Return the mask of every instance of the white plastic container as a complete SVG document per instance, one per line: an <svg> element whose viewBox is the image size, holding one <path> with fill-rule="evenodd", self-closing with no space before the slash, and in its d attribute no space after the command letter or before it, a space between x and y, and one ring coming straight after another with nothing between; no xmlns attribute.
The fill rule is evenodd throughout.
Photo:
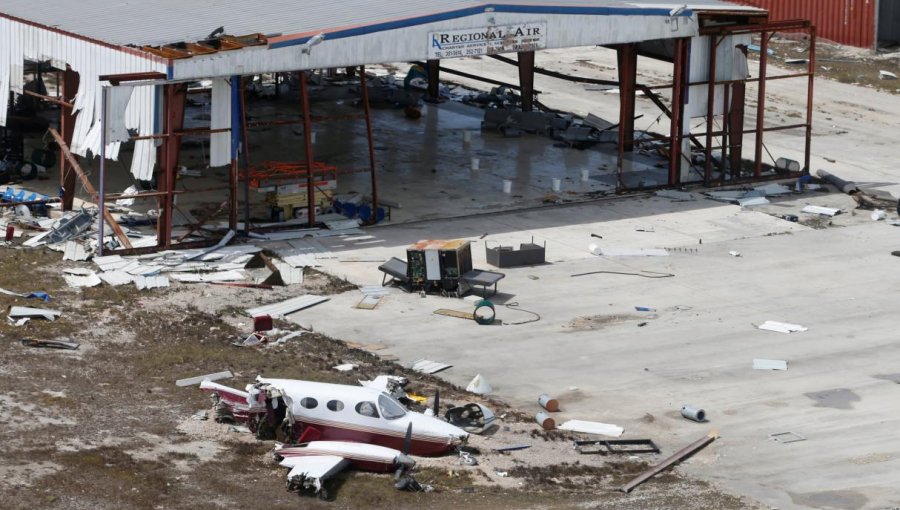
<svg viewBox="0 0 900 510"><path fill-rule="evenodd" d="M512 182L513 181L504 179L502 182L503 190L504 193L509 194L511 193L512 186Z"/></svg>

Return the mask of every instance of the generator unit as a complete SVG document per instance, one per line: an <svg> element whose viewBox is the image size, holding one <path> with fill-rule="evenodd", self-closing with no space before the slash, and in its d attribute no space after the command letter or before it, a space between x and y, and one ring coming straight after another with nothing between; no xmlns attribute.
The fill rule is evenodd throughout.
<svg viewBox="0 0 900 510"><path fill-rule="evenodd" d="M459 293L460 275L467 273L473 269L470 242L463 240L422 240L407 248L407 275L412 289L428 292Z"/></svg>

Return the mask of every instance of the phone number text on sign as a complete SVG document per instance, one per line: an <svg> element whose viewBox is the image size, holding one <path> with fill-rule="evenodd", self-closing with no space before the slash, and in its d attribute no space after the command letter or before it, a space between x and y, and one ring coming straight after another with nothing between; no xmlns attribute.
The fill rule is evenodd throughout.
<svg viewBox="0 0 900 510"><path fill-rule="evenodd" d="M429 44L428 59L440 59L512 52L532 51L546 48L546 26L543 22L519 25L486 27L435 32L429 33Z"/></svg>

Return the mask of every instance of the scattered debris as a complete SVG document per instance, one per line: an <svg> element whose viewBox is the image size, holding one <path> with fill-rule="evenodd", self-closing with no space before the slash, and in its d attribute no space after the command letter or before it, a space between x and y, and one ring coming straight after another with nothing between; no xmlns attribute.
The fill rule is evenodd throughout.
<svg viewBox="0 0 900 510"><path fill-rule="evenodd" d="M646 471L620 488L622 492L629 493L636 487L670 467L689 457L714 441L719 435L714 429L706 436L698 440L679 451L652 468Z"/></svg>
<svg viewBox="0 0 900 510"><path fill-rule="evenodd" d="M614 437L620 437L624 432L624 428L611 424L597 422L578 420L569 420L558 427L559 430L563 430L593 434L604 435Z"/></svg>
<svg viewBox="0 0 900 510"><path fill-rule="evenodd" d="M80 243L73 241L67 241L64 247L64 253L63 260L78 261L84 261L88 259L89 255L84 246Z"/></svg>
<svg viewBox="0 0 900 510"><path fill-rule="evenodd" d="M806 441L807 438L797 433L788 431L789 432L781 432L777 433L769 434L769 438L783 444L786 444L795 442Z"/></svg>
<svg viewBox="0 0 900 510"><path fill-rule="evenodd" d="M342 364L334 366L333 369L338 370L336 371L346 372L354 370L360 366L358 364L346 363L347 364Z"/></svg>
<svg viewBox="0 0 900 510"><path fill-rule="evenodd" d="M753 370L775 370L786 371L788 368L788 363L784 360L762 359L755 358L753 361Z"/></svg>
<svg viewBox="0 0 900 510"><path fill-rule="evenodd" d="M548 394L543 394L538 397L538 403L541 407L550 412L558 412L560 408L557 400L552 398Z"/></svg>
<svg viewBox="0 0 900 510"><path fill-rule="evenodd" d="M602 455L615 454L657 454L661 452L656 444L650 439L633 439L629 440L579 440L574 442L574 449L581 454L598 454ZM645 446L645 448L621 448L628 446ZM587 447L597 447L593 449Z"/></svg>
<svg viewBox="0 0 900 510"><path fill-rule="evenodd" d="M681 415L685 418L693 421L700 422L706 422L706 415L705 410L688 405L686 405L681 408Z"/></svg>
<svg viewBox="0 0 900 510"><path fill-rule="evenodd" d="M196 412L191 416L192 421L193 420L200 421L204 421L208 419L208 411L206 410L200 410Z"/></svg>
<svg viewBox="0 0 900 510"><path fill-rule="evenodd" d="M233 377L233 373L230 371L224 371L215 373L192 377L178 380L175 382L176 386L181 387L191 386L197 384L199 384L204 381L214 381Z"/></svg>
<svg viewBox="0 0 900 510"><path fill-rule="evenodd" d="M749 207L761 205L766 205L771 203L766 197L758 196L760 197L755 197L741 198L737 200L737 204L741 207Z"/></svg>
<svg viewBox="0 0 900 510"><path fill-rule="evenodd" d="M692 193L675 190L663 189L665 190L660 190L655 193L656 197L667 198L673 201L693 201L697 199Z"/></svg>
<svg viewBox="0 0 900 510"><path fill-rule="evenodd" d="M85 287L94 287L100 285L102 282L98 275L93 271L81 268L64 269L64 279L69 286L74 288Z"/></svg>
<svg viewBox="0 0 900 510"><path fill-rule="evenodd" d="M655 312L656 310L655 308L649 307L640 306L636 306L634 307L636 311L649 312Z"/></svg>
<svg viewBox="0 0 900 510"><path fill-rule="evenodd" d="M545 430L553 430L556 426L555 420L551 417L544 411L539 411L535 416L535 421Z"/></svg>
<svg viewBox="0 0 900 510"><path fill-rule="evenodd" d="M879 79L884 80L895 80L899 77L894 73L889 71L883 70L879 70Z"/></svg>
<svg viewBox="0 0 900 510"><path fill-rule="evenodd" d="M518 250L511 246L505 246L499 245L491 247L488 241L485 242L486 258L486 262L491 265L502 268L524 266L536 265L545 263L546 242L542 245L535 244L533 237L530 243L521 243Z"/></svg>
<svg viewBox="0 0 900 510"><path fill-rule="evenodd" d="M50 300L51 298L47 293L43 292L19 293L0 288L0 294L11 295L9 296L28 298L33 298L40 299L46 302Z"/></svg>
<svg viewBox="0 0 900 510"><path fill-rule="evenodd" d="M758 329L784 333L803 332L808 330L808 328L798 324L794 324L775 321L767 321L757 327Z"/></svg>
<svg viewBox="0 0 900 510"><path fill-rule="evenodd" d="M885 211L881 209L875 209L871 214L870 216L873 221L880 221L885 219L886 217L886 211Z"/></svg>
<svg viewBox="0 0 900 510"><path fill-rule="evenodd" d="M359 309L365 309L370 310L375 309L382 299L383 295L375 294L366 294L359 302L355 307Z"/></svg>
<svg viewBox="0 0 900 510"><path fill-rule="evenodd" d="M729 255L730 255L733 257L741 257L742 255L740 252L732 250L733 251L729 251Z"/></svg>
<svg viewBox="0 0 900 510"><path fill-rule="evenodd" d="M134 275L133 280L138 290L169 287L169 281L167 277L158 275L154 276Z"/></svg>
<svg viewBox="0 0 900 510"><path fill-rule="evenodd" d="M807 205L800 212L811 214L815 214L827 216L832 217L840 213L841 209L825 207L821 206Z"/></svg>
<svg viewBox="0 0 900 510"><path fill-rule="evenodd" d="M282 318L287 315L316 305L329 300L330 298L316 295L303 295L277 303L262 306L245 310L246 314L252 317L260 315L268 315L274 318Z"/></svg>
<svg viewBox="0 0 900 510"><path fill-rule="evenodd" d="M428 374L434 374L452 367L453 365L432 361L425 359L420 359L413 362L410 366L412 370Z"/></svg>
<svg viewBox="0 0 900 510"><path fill-rule="evenodd" d="M527 449L531 447L531 445L525 444L517 444L519 445L514 445L503 447L494 448L494 451L501 452L506 452L522 450Z"/></svg>
<svg viewBox="0 0 900 510"><path fill-rule="evenodd" d="M65 350L75 350L79 348L80 344L76 342L72 342L53 340L44 340L22 339L20 341L22 345L27 347L60 349Z"/></svg>
<svg viewBox="0 0 900 510"><path fill-rule="evenodd" d="M42 318L51 321L53 321L62 315L61 311L36 308L16 306L11 306L8 312L8 318L12 319L27 318Z"/></svg>
<svg viewBox="0 0 900 510"><path fill-rule="evenodd" d="M471 433L482 434L496 427L494 414L490 409L480 404L472 403L465 404L467 405L451 408L445 414L445 418L447 422Z"/></svg>
<svg viewBox="0 0 900 510"><path fill-rule="evenodd" d="M640 249L618 248L602 248L595 244L590 244L588 248L591 253L598 256L617 257L630 257L634 256L659 257L664 257L669 255L668 251L664 249Z"/></svg>
<svg viewBox="0 0 900 510"><path fill-rule="evenodd" d="M477 394L484 395L491 393L493 390L491 386L487 381L481 374L477 374L469 384L466 388L466 391Z"/></svg>

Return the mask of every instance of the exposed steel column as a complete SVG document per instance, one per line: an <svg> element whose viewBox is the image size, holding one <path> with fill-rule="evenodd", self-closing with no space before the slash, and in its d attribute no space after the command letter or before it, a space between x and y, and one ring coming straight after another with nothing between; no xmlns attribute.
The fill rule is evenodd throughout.
<svg viewBox="0 0 900 510"><path fill-rule="evenodd" d="M426 60L426 68L428 84L426 99L427 101L438 102L440 94L439 89L439 81L440 61L436 59Z"/></svg>
<svg viewBox="0 0 900 510"><path fill-rule="evenodd" d="M521 111L533 111L534 85L535 51L528 52L518 52L518 69L520 86L521 100Z"/></svg>
<svg viewBox="0 0 900 510"><path fill-rule="evenodd" d="M238 179L239 165L238 160L240 151L242 122L240 94L242 93L242 81L240 76L234 75L230 77L230 102L231 108L230 131L230 151L231 157L229 179L229 226L230 230L237 231L238 206ZM276 92L277 90L277 78L278 74L276 72Z"/></svg>
<svg viewBox="0 0 900 510"><path fill-rule="evenodd" d="M730 129L729 124L731 116L730 105L730 92L731 88L727 83L723 87L723 104L721 149L720 168L721 175L719 180L720 182L725 180L729 150L729 137Z"/></svg>
<svg viewBox="0 0 900 510"><path fill-rule="evenodd" d="M742 152L743 147L746 91L746 83L742 82L731 84L732 97L729 114L729 130L731 143L729 147L730 165L732 180L738 179L741 175L743 169Z"/></svg>
<svg viewBox="0 0 900 510"><path fill-rule="evenodd" d="M715 116L715 94L717 70L717 48L720 40L717 35L708 35L709 43L709 49L708 88L706 128L704 182L705 186L709 186L711 181L712 161L713 127Z"/></svg>
<svg viewBox="0 0 900 510"><path fill-rule="evenodd" d="M763 140L765 121L765 106L766 78L769 36L767 32L763 31L760 35L761 39L758 90L758 97L756 127L755 153L754 156L754 177L757 178L761 177L762 171L762 164Z"/></svg>
<svg viewBox="0 0 900 510"><path fill-rule="evenodd" d="M637 64L637 52L634 44L624 44L617 47L618 72L620 92L619 145L620 158L624 156L623 152L632 152L634 147L634 128Z"/></svg>
<svg viewBox="0 0 900 510"><path fill-rule="evenodd" d="M360 66L359 70L361 93L361 99L365 114L369 155L371 182L372 212L372 216L371 223L377 222L378 198L377 189L376 166L371 115L367 86L367 81L365 71L365 66ZM429 87L431 87L431 78L429 75ZM433 61L437 64L438 61Z"/></svg>
<svg viewBox="0 0 900 510"><path fill-rule="evenodd" d="M158 246L168 250L171 246L172 222L174 207L174 190L181 140L175 133L182 130L183 125L187 87L186 83L164 85L164 132L165 136L161 150L162 156L160 168L159 188L166 193L159 201L160 207L158 218Z"/></svg>
<svg viewBox="0 0 900 510"><path fill-rule="evenodd" d="M815 25L809 28L810 39L809 60L809 67L808 90L806 120L807 125L805 136L805 157L804 170L807 174L811 172L811 150L812 128L813 108L815 65L817 33Z"/></svg>
<svg viewBox="0 0 900 510"><path fill-rule="evenodd" d="M308 223L311 228L316 224L315 219L315 191L313 175L313 167L314 161L313 157L311 117L308 90L307 77L305 71L300 71L299 76L301 101L302 107L305 156L307 171L308 214Z"/></svg>
<svg viewBox="0 0 900 510"><path fill-rule="evenodd" d="M72 209L77 183L77 175L62 153L64 149L60 148L59 166L60 170L60 186L63 190L62 197L62 211L68 211ZM76 96L80 81L78 72L73 71L67 64L61 83L60 100L71 104ZM67 146L71 146L77 114L72 108L60 106L60 132Z"/></svg>
<svg viewBox="0 0 900 510"><path fill-rule="evenodd" d="M676 186L679 182L680 169L682 153L683 129L682 124L683 120L687 57L687 39L678 37L675 42L673 77L672 106L670 137L669 169L668 186Z"/></svg>

